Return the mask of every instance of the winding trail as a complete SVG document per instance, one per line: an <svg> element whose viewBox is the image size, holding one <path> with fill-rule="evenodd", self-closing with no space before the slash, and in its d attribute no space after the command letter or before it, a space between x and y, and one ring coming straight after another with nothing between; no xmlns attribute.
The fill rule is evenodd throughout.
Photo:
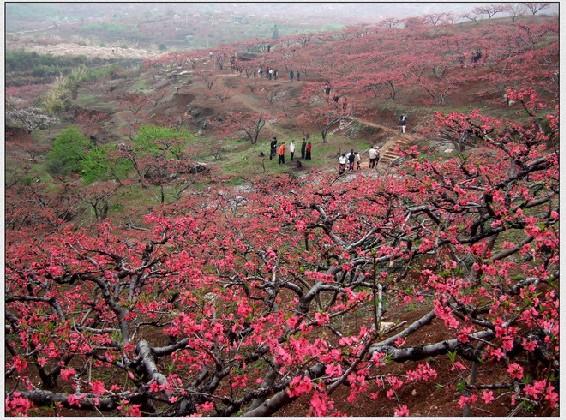
<svg viewBox="0 0 566 420"><path fill-rule="evenodd" d="M361 118L350 116L349 120L354 121L362 125L372 127L384 133L386 141L380 148L380 158L377 169L384 170L392 165L396 160L400 158L400 154L395 150L400 149L406 149L410 144L419 140L419 138L411 134L402 134L398 128L393 128ZM242 105L251 111L260 114L265 114L266 110L264 105L260 103L257 99L243 92L239 92L225 83L227 79L237 78L242 77L235 73L217 73L213 77L218 86L231 92L230 100ZM279 137L284 137L285 133L270 121L266 121L266 125L273 133ZM263 80L257 80L256 89L260 90ZM268 82L272 86L278 85L282 82L274 81ZM367 158L362 163L362 167L368 168Z"/></svg>
<svg viewBox="0 0 566 420"><path fill-rule="evenodd" d="M382 130L390 135L380 149L380 159L377 168L390 166L393 162L401 156L395 151L398 148L403 149L409 146L410 143L419 140L415 136L407 133L403 134L397 129L395 129L356 117L351 117L351 119L361 124L373 127Z"/></svg>

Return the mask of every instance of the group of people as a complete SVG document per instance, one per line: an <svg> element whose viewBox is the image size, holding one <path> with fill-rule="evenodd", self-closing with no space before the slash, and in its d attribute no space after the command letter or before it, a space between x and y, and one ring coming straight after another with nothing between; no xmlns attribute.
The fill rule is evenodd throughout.
<svg viewBox="0 0 566 420"><path fill-rule="evenodd" d="M271 161L276 154L278 157L278 161L279 165L285 164L286 148L286 144L287 143L283 142L278 145L277 137L273 136L270 146L270 159ZM304 138L301 147L301 159L306 160L311 160L312 147L312 143ZM289 149L291 160L294 160L295 148L295 144L292 140L289 145Z"/></svg>
<svg viewBox="0 0 566 420"><path fill-rule="evenodd" d="M268 66L264 68L260 67L257 71L257 74L260 79L264 77L270 80L277 80L279 77L279 71ZM297 70L289 70L289 80L291 81L295 80L300 81L301 73Z"/></svg>
<svg viewBox="0 0 566 420"><path fill-rule="evenodd" d="M361 168L361 154L351 149L349 153L342 153L339 157L338 161L339 165L339 173L340 175L346 172L347 167L349 171L360 170ZM285 164L286 160L287 145L285 141L280 143L274 135L270 144L270 161L277 155L278 157L278 165ZM376 168L380 158L379 146L373 146L368 150L369 164L369 168L372 169ZM312 160L312 143L304 138L301 145L301 160ZM291 160L293 162L296 148L295 143L292 139L288 147Z"/></svg>
<svg viewBox="0 0 566 420"><path fill-rule="evenodd" d="M300 81L300 73L298 70L292 71L294 70L290 70L289 73L289 80L292 81L295 79L298 81Z"/></svg>
<svg viewBox="0 0 566 420"><path fill-rule="evenodd" d="M475 68L476 64L481 63L482 59L484 56L481 49L477 49L477 50L472 51L470 55L470 62ZM458 60L461 68L467 67L466 66L466 55L463 54L458 57Z"/></svg>
<svg viewBox="0 0 566 420"><path fill-rule="evenodd" d="M353 171L355 167L357 170L361 169L361 157L359 152L355 152L352 148L348 154L343 153L339 158L339 175L345 173L346 169L347 164L349 171Z"/></svg>
<svg viewBox="0 0 566 420"><path fill-rule="evenodd" d="M262 78L265 77L269 80L277 80L279 76L279 71L268 66L265 69L261 67L257 70L258 77Z"/></svg>
<svg viewBox="0 0 566 420"><path fill-rule="evenodd" d="M339 175L345 174L347 166L349 171L360 170L361 168L361 156L359 152L355 152L353 148L349 153L343 153L339 156L338 160L339 166ZM379 149L377 146L373 146L368 150L369 162L369 168L371 169L376 168L380 157Z"/></svg>

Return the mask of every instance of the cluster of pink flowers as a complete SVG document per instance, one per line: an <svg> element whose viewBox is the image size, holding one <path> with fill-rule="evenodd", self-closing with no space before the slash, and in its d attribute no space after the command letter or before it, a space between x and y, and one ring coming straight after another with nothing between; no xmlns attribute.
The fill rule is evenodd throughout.
<svg viewBox="0 0 566 420"><path fill-rule="evenodd" d="M408 405L401 405L394 410L394 416L397 417L406 417L410 416L410 412L407 406Z"/></svg>
<svg viewBox="0 0 566 420"><path fill-rule="evenodd" d="M27 399L23 397L18 391L13 394L5 398L5 411L11 415L18 416L27 416L28 412L33 406L31 402Z"/></svg>
<svg viewBox="0 0 566 420"><path fill-rule="evenodd" d="M308 393L312 390L313 386L312 382L310 378L306 376L296 376L291 382L287 391L287 393L291 398L296 397Z"/></svg>
<svg viewBox="0 0 566 420"><path fill-rule="evenodd" d="M464 395L460 396L459 400L458 401L458 407L463 408L467 405L472 405L476 403L478 398L476 394L472 394L468 396Z"/></svg>
<svg viewBox="0 0 566 420"><path fill-rule="evenodd" d="M328 394L317 391L315 391L312 396L310 400L310 413L317 417L323 417L328 416L334 407L334 402L328 398Z"/></svg>
<svg viewBox="0 0 566 420"><path fill-rule="evenodd" d="M553 385L548 384L547 380L536 380L531 384L525 385L524 390L525 394L530 398L536 400L540 400L540 399L544 393L544 398L549 404L550 408L555 408L559 400L559 396L555 389Z"/></svg>
<svg viewBox="0 0 566 420"><path fill-rule="evenodd" d="M510 376L511 378L515 379L520 380L523 378L524 374L523 368L517 363L512 363L508 365L507 372Z"/></svg>
<svg viewBox="0 0 566 420"><path fill-rule="evenodd" d="M428 362L426 363L420 363L415 370L408 370L406 373L407 377L407 381L411 382L422 381L426 382L434 379L438 376L436 370L431 367Z"/></svg>
<svg viewBox="0 0 566 420"><path fill-rule="evenodd" d="M71 368L67 368L65 369L61 369L60 374L60 375L63 380L64 381L69 382L70 380L76 373L75 369Z"/></svg>

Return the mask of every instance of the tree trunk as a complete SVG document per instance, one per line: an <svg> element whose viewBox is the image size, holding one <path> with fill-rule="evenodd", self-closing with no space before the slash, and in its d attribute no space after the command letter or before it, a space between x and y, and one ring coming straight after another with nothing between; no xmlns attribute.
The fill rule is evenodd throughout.
<svg viewBox="0 0 566 420"><path fill-rule="evenodd" d="M324 128L325 129L321 130L321 135L323 142L323 143L327 143L327 139L328 129Z"/></svg>
<svg viewBox="0 0 566 420"><path fill-rule="evenodd" d="M394 85L393 82L389 81L387 82L390 89L390 99L395 100L396 96L396 92L397 93Z"/></svg>

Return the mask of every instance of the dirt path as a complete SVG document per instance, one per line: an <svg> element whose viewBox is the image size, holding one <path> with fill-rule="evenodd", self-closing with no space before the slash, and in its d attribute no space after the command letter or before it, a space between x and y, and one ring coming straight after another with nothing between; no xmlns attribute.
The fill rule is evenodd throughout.
<svg viewBox="0 0 566 420"><path fill-rule="evenodd" d="M416 140L415 136L407 133L405 134L400 133L398 129L395 129L356 117L351 117L351 119L365 125L380 129L388 133L390 136L380 149L380 159L377 167L386 167L391 165L394 161L401 156L394 150L398 147L402 149L408 146L412 142ZM367 162L364 167L367 167Z"/></svg>
<svg viewBox="0 0 566 420"><path fill-rule="evenodd" d="M395 151L398 147L402 149L406 148L412 142L419 139L409 133L401 134L397 128L393 128L357 117L350 117L350 121L355 121L363 125L373 127L384 132L386 136L386 140L380 149L380 159L378 165L378 172L387 168L401 156ZM245 94L237 91L237 90L226 85L225 80L230 78L239 77L239 75L234 73L215 74L215 80L221 88L226 89L233 92L231 99L252 111L260 114L265 113L264 107L258 103L257 99ZM265 125L279 137L284 137L285 133L280 130L276 125L268 121ZM362 164L362 169L369 169L366 156Z"/></svg>
<svg viewBox="0 0 566 420"><path fill-rule="evenodd" d="M363 119L356 117L350 117L351 120L359 122L361 124L369 126L394 134L398 134L398 131L389 127L379 124Z"/></svg>

